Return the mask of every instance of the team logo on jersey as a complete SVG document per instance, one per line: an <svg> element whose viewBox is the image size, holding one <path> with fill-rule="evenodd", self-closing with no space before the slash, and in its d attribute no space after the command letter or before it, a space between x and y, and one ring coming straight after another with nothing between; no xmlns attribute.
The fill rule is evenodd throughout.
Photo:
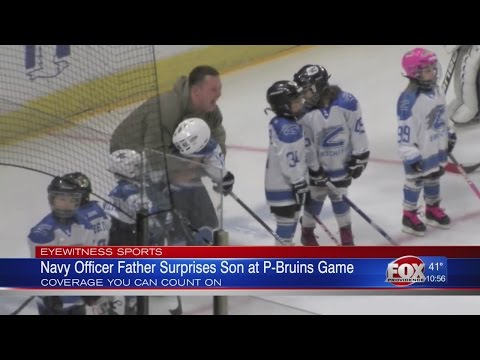
<svg viewBox="0 0 480 360"><path fill-rule="evenodd" d="M434 131L438 131L444 128L445 126L445 122L443 118L443 115L445 111L445 107L442 105L437 105L431 110L427 116L428 129L433 129Z"/></svg>
<svg viewBox="0 0 480 360"><path fill-rule="evenodd" d="M344 130L342 126L335 126L337 127L332 127L325 129L322 130L320 137L322 140L322 147L324 148L341 147L343 146L345 141L344 136Z"/></svg>
<svg viewBox="0 0 480 360"><path fill-rule="evenodd" d="M386 278L386 282L389 282L394 285L399 287L403 287L411 285L420 282L424 282L426 278L425 275L425 263L419 258L415 256L403 256L395 260L387 265Z"/></svg>
<svg viewBox="0 0 480 360"><path fill-rule="evenodd" d="M26 73L30 80L34 80L38 78L52 78L56 77L63 72L63 70L69 66L69 62L67 60L70 55L70 45L26 45L25 52L25 63Z"/></svg>
<svg viewBox="0 0 480 360"><path fill-rule="evenodd" d="M293 136L299 134L299 126L295 124L291 125L283 126L281 131L283 135L288 136Z"/></svg>

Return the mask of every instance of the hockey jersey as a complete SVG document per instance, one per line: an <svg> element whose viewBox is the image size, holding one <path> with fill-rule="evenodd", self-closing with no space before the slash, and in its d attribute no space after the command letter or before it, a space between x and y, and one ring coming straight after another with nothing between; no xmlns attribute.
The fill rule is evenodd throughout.
<svg viewBox="0 0 480 360"><path fill-rule="evenodd" d="M300 124L295 120L276 116L270 121L269 128L269 136L270 140L267 159L265 177L265 188L267 203L271 206L286 206L296 204L295 196L292 185L306 179L305 146L304 130Z"/></svg>
<svg viewBox="0 0 480 360"><path fill-rule="evenodd" d="M220 146L212 137L207 144L202 150L190 155L182 155L182 157L191 161L190 166L195 167L201 170L214 182L218 184L220 183L227 172L225 165L225 159ZM195 180L191 180L183 182L175 182L175 186L182 188L186 188L198 186L202 186L199 176ZM196 166L195 163L203 164L200 166ZM186 164L187 168L190 164Z"/></svg>
<svg viewBox="0 0 480 360"><path fill-rule="evenodd" d="M140 185L133 181L129 181L123 178L118 180L117 184L113 190L108 194L112 203L105 203L104 206L105 213L114 218L126 224L135 224L137 212L146 207L151 212L153 208L153 204L145 195L142 197Z"/></svg>
<svg viewBox="0 0 480 360"><path fill-rule="evenodd" d="M399 154L404 163L404 167L407 178L413 178L427 175L439 170L439 166L443 166L447 163L448 131L447 119L445 101L445 97L438 86L432 90L420 90L415 87L409 87L400 95L397 105L398 127L398 146ZM418 173L413 170L411 165L421 160L423 173Z"/></svg>
<svg viewBox="0 0 480 360"><path fill-rule="evenodd" d="M35 257L35 247L39 245L44 246L56 245L57 246L93 246L95 237L93 228L89 221L80 214L77 211L74 216L65 223L61 222L51 214L48 215L32 228L28 236L28 240L32 256Z"/></svg>
<svg viewBox="0 0 480 360"><path fill-rule="evenodd" d="M124 224L132 225L132 231L136 222L137 213L143 209L147 209L148 213L154 215L148 217L148 224L149 236L152 241L157 238L163 230L164 226L171 221L171 216L166 213L167 208L163 208L164 203L153 203L145 192L142 196L141 185L134 181L129 181L123 178L118 180L117 185L109 194L111 203L105 203L104 206L105 213Z"/></svg>
<svg viewBox="0 0 480 360"><path fill-rule="evenodd" d="M89 201L88 203L80 207L77 211L82 216L89 220L92 226L94 233L94 241L93 245L98 246L104 246L108 244L109 237L109 233L111 226L111 220L104 210L97 201Z"/></svg>
<svg viewBox="0 0 480 360"><path fill-rule="evenodd" d="M318 170L321 165L329 178L333 181L345 180L348 176L348 163L352 155L361 155L369 150L368 138L363 124L361 108L357 100L351 93L341 91L328 107L322 108L313 108L302 117L300 122L303 126L305 131L306 152L306 161L309 168L313 170Z"/></svg>

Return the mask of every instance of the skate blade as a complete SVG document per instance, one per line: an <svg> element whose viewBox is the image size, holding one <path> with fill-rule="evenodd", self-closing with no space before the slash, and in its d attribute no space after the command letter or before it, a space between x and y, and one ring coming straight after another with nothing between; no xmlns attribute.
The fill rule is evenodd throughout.
<svg viewBox="0 0 480 360"><path fill-rule="evenodd" d="M412 235L420 237L424 237L425 233L426 232L416 231L408 227L404 226L402 226L402 232Z"/></svg>
<svg viewBox="0 0 480 360"><path fill-rule="evenodd" d="M318 241L313 242L301 241L301 245L304 246L317 247L321 245L317 242Z"/></svg>
<svg viewBox="0 0 480 360"><path fill-rule="evenodd" d="M450 228L450 225L444 225L440 224L437 222L436 221L427 219L426 222L426 224L432 227L446 230Z"/></svg>
<svg viewBox="0 0 480 360"><path fill-rule="evenodd" d="M296 245L292 242L286 242L280 243L282 242L275 241L275 246L294 246Z"/></svg>

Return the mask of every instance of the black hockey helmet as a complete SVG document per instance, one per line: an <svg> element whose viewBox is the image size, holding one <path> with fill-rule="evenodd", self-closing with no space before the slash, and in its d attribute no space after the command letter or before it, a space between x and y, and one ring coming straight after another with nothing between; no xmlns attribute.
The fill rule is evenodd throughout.
<svg viewBox="0 0 480 360"><path fill-rule="evenodd" d="M296 100L302 96L302 89L297 83L292 81L283 80L276 82L268 88L267 93L267 100L273 112L278 116L295 117L295 113L292 113L291 104L292 101Z"/></svg>
<svg viewBox="0 0 480 360"><path fill-rule="evenodd" d="M76 184L82 191L81 206L85 205L86 204L90 201L90 195L92 192L92 188L90 179L84 174L80 172L76 172L74 173L70 173L63 176L63 177L74 184Z"/></svg>
<svg viewBox="0 0 480 360"><path fill-rule="evenodd" d="M310 89L313 94L313 101L318 101L319 95L329 84L328 81L331 75L329 75L327 71L323 66L315 65L305 65L299 70L295 73L293 78L295 82L305 89Z"/></svg>
<svg viewBox="0 0 480 360"><path fill-rule="evenodd" d="M76 184L71 182L71 180L64 177L56 176L49 185L47 189L49 203L53 214L59 218L64 219L72 217L76 210L79 208L82 194L82 189ZM60 196L71 199L60 203L56 202L55 199Z"/></svg>

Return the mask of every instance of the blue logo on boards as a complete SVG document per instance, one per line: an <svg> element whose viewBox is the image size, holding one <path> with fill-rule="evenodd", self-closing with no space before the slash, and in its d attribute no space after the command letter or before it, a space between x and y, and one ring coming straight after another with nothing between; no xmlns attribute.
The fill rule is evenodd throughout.
<svg viewBox="0 0 480 360"><path fill-rule="evenodd" d="M25 62L26 74L29 78L32 81L39 78L52 78L56 77L63 72L63 70L69 66L68 58L71 52L70 45L25 45Z"/></svg>

